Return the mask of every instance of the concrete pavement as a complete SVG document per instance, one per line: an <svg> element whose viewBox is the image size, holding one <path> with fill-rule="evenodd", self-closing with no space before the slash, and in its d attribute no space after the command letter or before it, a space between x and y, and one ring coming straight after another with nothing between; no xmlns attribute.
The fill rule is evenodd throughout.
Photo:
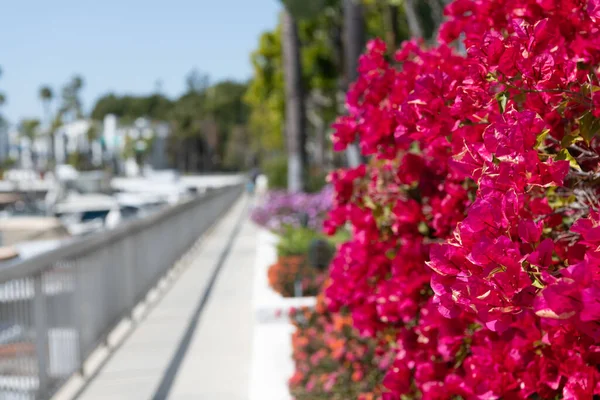
<svg viewBox="0 0 600 400"><path fill-rule="evenodd" d="M143 320L108 361L78 398L84 400L142 400L146 399L195 400L248 400L248 395L252 350L252 282L256 245L256 228L248 221L246 208L248 199L241 199L202 241L189 258L189 264Z"/></svg>

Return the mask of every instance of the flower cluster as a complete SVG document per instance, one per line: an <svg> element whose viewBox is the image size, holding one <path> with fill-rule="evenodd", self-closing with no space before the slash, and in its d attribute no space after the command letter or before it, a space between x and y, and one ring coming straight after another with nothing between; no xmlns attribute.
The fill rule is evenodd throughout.
<svg viewBox="0 0 600 400"><path fill-rule="evenodd" d="M371 157L367 165L331 174L335 203L324 228L329 232L350 224L353 238L340 247L331 267L330 282L325 291L327 305L332 312L348 311L357 330L368 339L392 334L394 340L379 343L381 352L394 351L395 358L385 377L383 399L417 398L428 399L513 399L544 398L589 399L600 393L600 215L598 182L600 174L600 52L600 0L455 0L446 9L448 20L440 29L441 46L425 49L416 42L406 42L390 61L383 41L373 40L359 61L359 77L347 95L349 113L336 121L333 142L337 151L358 140L362 153ZM450 46L461 37L467 54L460 55Z"/></svg>
<svg viewBox="0 0 600 400"><path fill-rule="evenodd" d="M290 193L283 191L269 191L261 203L254 207L251 214L251 219L257 224L277 233L283 232L285 227L301 227L305 221L308 227L319 231L328 212L332 206L332 189L326 186L321 192L313 194L307 193ZM302 220L306 217L306 221Z"/></svg>
<svg viewBox="0 0 600 400"><path fill-rule="evenodd" d="M284 297L294 297L296 294L296 280L300 283L302 296L314 296L318 294L326 278L326 273L308 265L307 257L304 255L296 255L294 256L280 256L275 264L270 266L268 272L268 280L269 284L273 289Z"/></svg>
<svg viewBox="0 0 600 400"><path fill-rule="evenodd" d="M378 353L384 346L378 346L375 339L361 337L353 327L351 318L343 314L331 313L327 310L320 296L316 309L304 308L292 310L290 316L296 329L292 337L293 349L293 359L297 370L289 380L290 391L296 400L346 400L351 399L372 400L381 395L381 383L384 372L393 360L391 350L386 354Z"/></svg>

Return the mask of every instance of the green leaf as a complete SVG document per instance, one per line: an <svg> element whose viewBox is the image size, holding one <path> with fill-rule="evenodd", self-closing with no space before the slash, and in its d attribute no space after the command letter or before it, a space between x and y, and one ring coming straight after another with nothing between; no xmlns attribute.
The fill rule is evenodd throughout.
<svg viewBox="0 0 600 400"><path fill-rule="evenodd" d="M554 160L565 160L569 161L571 167L577 170L581 171L581 168L578 163L575 159L569 152L567 149L562 149L557 155Z"/></svg>
<svg viewBox="0 0 600 400"><path fill-rule="evenodd" d="M600 132L600 119L594 117L592 113L589 111L582 115L578 120L579 126L579 130L582 137L589 143L592 138Z"/></svg>
<svg viewBox="0 0 600 400"><path fill-rule="evenodd" d="M537 148L541 146L550 131L549 129L545 129L537 136L536 140L536 144L535 147Z"/></svg>
<svg viewBox="0 0 600 400"><path fill-rule="evenodd" d="M496 274L500 272L504 272L506 271L506 267L502 265L499 266L495 268L488 274L487 278L491 278L492 277Z"/></svg>
<svg viewBox="0 0 600 400"><path fill-rule="evenodd" d="M534 276L533 280L532 285L537 288L542 289L544 289L545 286L536 278Z"/></svg>
<svg viewBox="0 0 600 400"><path fill-rule="evenodd" d="M505 111L508 99L508 93L506 92L501 92L496 95L496 99L498 102L499 108L501 113L504 113Z"/></svg>
<svg viewBox="0 0 600 400"><path fill-rule="evenodd" d="M583 139L580 135L578 130L569 135L565 135L561 141L561 145L564 149L568 147L572 144L579 141L582 141Z"/></svg>
<svg viewBox="0 0 600 400"><path fill-rule="evenodd" d="M420 155L422 152L419 143L416 141L410 144L409 152L415 154Z"/></svg>
<svg viewBox="0 0 600 400"><path fill-rule="evenodd" d="M582 90L582 94L586 97L588 97L593 93L600 91L600 86L593 85L589 83L585 83L587 84L583 84L581 90Z"/></svg>
<svg viewBox="0 0 600 400"><path fill-rule="evenodd" d="M371 198L367 196L365 196L363 200L366 207L373 210L377 208L377 206Z"/></svg>

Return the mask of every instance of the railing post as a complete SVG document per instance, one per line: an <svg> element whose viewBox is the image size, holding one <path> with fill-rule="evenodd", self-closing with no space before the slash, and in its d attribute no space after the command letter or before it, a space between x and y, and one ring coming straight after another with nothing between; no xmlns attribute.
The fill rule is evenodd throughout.
<svg viewBox="0 0 600 400"><path fill-rule="evenodd" d="M91 310L88 309L88 302L85 296L90 294L86 292L84 272L85 274L84 267L76 261L73 266L74 280L74 305L74 323L77 334L78 356L79 373L85 377L84 362L86 356L87 344L86 340L88 337L87 333L86 316Z"/></svg>
<svg viewBox="0 0 600 400"><path fill-rule="evenodd" d="M125 238L124 245L124 253L123 264L125 279L125 296L128 309L129 307L128 315L131 320L133 320L133 310L136 304L137 290L136 292L135 272L135 268L137 264L136 255L136 250L135 241L137 233L135 233Z"/></svg>
<svg viewBox="0 0 600 400"><path fill-rule="evenodd" d="M48 326L45 294L43 290L43 274L39 273L34 275L33 279L34 287L33 305L34 309L34 325L36 341L36 347L38 370L38 394L41 399L46 398L48 391L49 382L48 369L49 359L48 336Z"/></svg>

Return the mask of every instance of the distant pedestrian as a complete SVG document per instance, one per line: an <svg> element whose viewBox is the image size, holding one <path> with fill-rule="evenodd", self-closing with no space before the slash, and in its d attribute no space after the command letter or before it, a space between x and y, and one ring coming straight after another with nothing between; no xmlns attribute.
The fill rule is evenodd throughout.
<svg viewBox="0 0 600 400"><path fill-rule="evenodd" d="M254 192L254 184L252 180L250 179L249 179L246 184L246 188L248 193L252 195Z"/></svg>
<svg viewBox="0 0 600 400"><path fill-rule="evenodd" d="M256 181L258 177L261 173L259 168L256 167L252 169L251 174L251 179L254 185L256 185Z"/></svg>
<svg viewBox="0 0 600 400"><path fill-rule="evenodd" d="M250 171L249 176L249 178L247 184L247 192L253 195L256 187L256 183L257 179L260 174L260 170L256 167L255 167Z"/></svg>

